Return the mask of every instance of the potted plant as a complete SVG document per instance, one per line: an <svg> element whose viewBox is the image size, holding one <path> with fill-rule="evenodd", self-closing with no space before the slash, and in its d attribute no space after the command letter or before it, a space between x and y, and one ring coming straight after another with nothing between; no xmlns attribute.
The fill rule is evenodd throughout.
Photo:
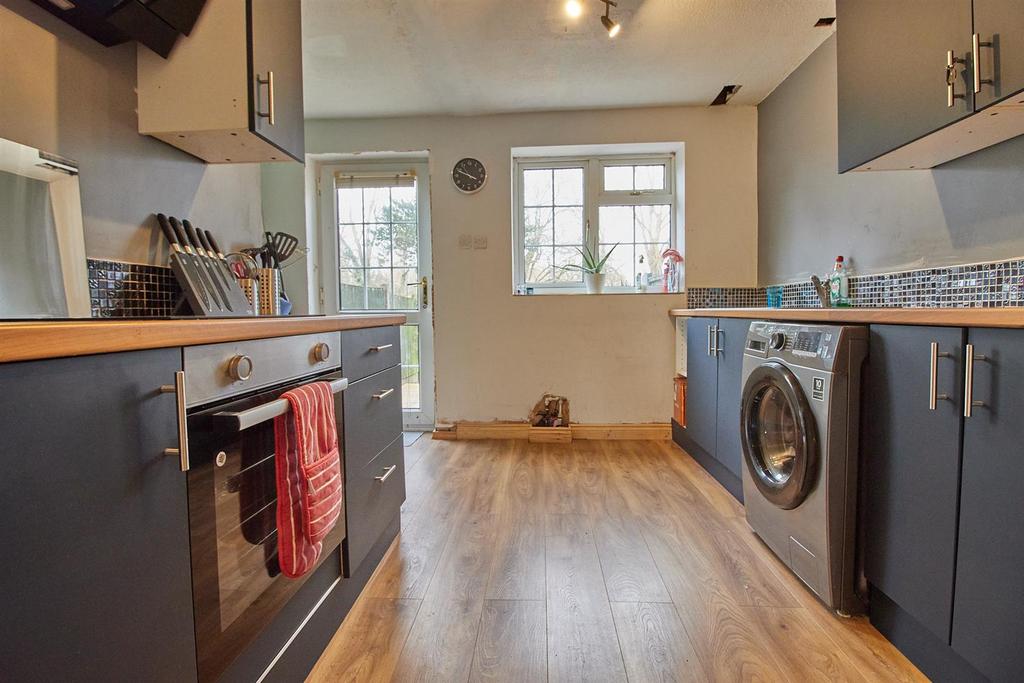
<svg viewBox="0 0 1024 683"><path fill-rule="evenodd" d="M578 270L582 272L585 285L588 294L600 294L603 290L605 275L603 269L608 259L619 243L615 243L608 251L603 258L598 259L596 255L590 250L589 245L584 245L582 249L576 247L582 258L582 264L571 264L561 267L568 270Z"/></svg>

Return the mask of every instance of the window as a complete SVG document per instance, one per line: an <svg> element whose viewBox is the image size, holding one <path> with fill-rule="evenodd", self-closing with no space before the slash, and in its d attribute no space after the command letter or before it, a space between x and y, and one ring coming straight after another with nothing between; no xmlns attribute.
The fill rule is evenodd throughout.
<svg viewBox="0 0 1024 683"><path fill-rule="evenodd" d="M588 249L602 259L610 253L604 269L606 291L634 291L639 275L651 292L661 289L662 254L667 248L678 248L676 223L675 158L673 154L634 156L607 155L572 157L515 157L514 277L516 293L563 293L583 291L583 278L578 266L582 263L581 250Z"/></svg>

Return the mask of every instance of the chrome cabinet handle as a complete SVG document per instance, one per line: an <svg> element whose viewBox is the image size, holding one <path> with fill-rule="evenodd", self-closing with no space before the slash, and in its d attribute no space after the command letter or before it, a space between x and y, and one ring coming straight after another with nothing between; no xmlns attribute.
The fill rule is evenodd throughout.
<svg viewBox="0 0 1024 683"><path fill-rule="evenodd" d="M257 111L256 113L259 118L264 118L268 120L269 125L275 126L275 106L274 83L274 73L272 70L267 72L267 77L264 79L257 75L256 79L258 84L267 86L268 94L268 108L267 112L263 112Z"/></svg>
<svg viewBox="0 0 1024 683"><path fill-rule="evenodd" d="M947 352L939 352L937 342L931 342L930 347L930 368L929 391L929 410L934 411L936 410L938 400L952 400L947 393L937 394L937 373L938 359L951 357L951 354Z"/></svg>
<svg viewBox="0 0 1024 683"><path fill-rule="evenodd" d="M708 356L712 355L712 336L713 334L711 325L707 325L707 348L706 352Z"/></svg>
<svg viewBox="0 0 1024 683"><path fill-rule="evenodd" d="M374 477L375 480L384 483L396 470L398 465L393 465L384 469L382 474Z"/></svg>
<svg viewBox="0 0 1024 683"><path fill-rule="evenodd" d="M982 361L987 360L987 356L980 354L974 354L974 344L966 344L966 351L965 388L964 413L964 417L968 418L972 417L973 408L985 406L985 402L974 400L973 395L974 369L974 360L980 360Z"/></svg>
<svg viewBox="0 0 1024 683"><path fill-rule="evenodd" d="M956 71L956 65L964 63L964 60L954 56L954 52L951 50L947 52L947 57L945 71L945 77L947 89L947 107L953 108L956 99L966 99L964 94L957 95L954 88L957 76Z"/></svg>
<svg viewBox="0 0 1024 683"><path fill-rule="evenodd" d="M185 383L185 371L176 371L175 376L175 383L171 385L163 385L159 388L161 393L176 393L177 423L179 448L164 448L164 455L178 457L181 472L187 472L190 468L190 461L188 443Z"/></svg>
<svg viewBox="0 0 1024 683"><path fill-rule="evenodd" d="M720 339L724 334L720 327L716 326L715 331L715 355L724 354L724 345L720 344Z"/></svg>
<svg viewBox="0 0 1024 683"><path fill-rule="evenodd" d="M376 400L381 400L387 397L392 394L395 390L395 388L391 388L372 395L372 398Z"/></svg>
<svg viewBox="0 0 1024 683"><path fill-rule="evenodd" d="M983 84L991 85L995 82L991 79L981 79L980 56L980 49L983 47L993 47L993 42L981 42L979 33L974 33L973 38L972 65L974 88L976 94L981 92L981 88Z"/></svg>
<svg viewBox="0 0 1024 683"><path fill-rule="evenodd" d="M370 352L379 352L393 347L394 346L393 342L388 344L371 347L369 349Z"/></svg>

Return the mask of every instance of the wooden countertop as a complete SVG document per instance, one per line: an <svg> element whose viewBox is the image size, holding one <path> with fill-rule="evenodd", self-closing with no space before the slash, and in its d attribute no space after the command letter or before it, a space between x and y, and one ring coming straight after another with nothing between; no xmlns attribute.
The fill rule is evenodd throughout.
<svg viewBox="0 0 1024 683"><path fill-rule="evenodd" d="M207 318L160 320L123 320L88 319L61 321L34 321L0 322L0 362L8 362L204 344L404 324L407 316L400 314L257 318Z"/></svg>
<svg viewBox="0 0 1024 683"><path fill-rule="evenodd" d="M782 321L868 324L893 324L968 327L1024 328L1024 308L1001 307L995 308L841 308L826 309L818 308L799 309L773 308L673 309L669 311L671 317L712 317L758 319Z"/></svg>

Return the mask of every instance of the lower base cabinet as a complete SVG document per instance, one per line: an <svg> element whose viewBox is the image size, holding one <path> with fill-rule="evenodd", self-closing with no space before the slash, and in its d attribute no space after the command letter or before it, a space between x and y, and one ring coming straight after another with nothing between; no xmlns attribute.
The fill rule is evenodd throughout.
<svg viewBox="0 0 1024 683"><path fill-rule="evenodd" d="M862 490L866 506L865 573L873 587L884 594L877 609L884 611L878 627L937 681L979 680L1018 681L1024 666L1024 504L1024 420L1020 409L1024 386L1024 331L1016 330L873 326L864 397Z"/></svg>

